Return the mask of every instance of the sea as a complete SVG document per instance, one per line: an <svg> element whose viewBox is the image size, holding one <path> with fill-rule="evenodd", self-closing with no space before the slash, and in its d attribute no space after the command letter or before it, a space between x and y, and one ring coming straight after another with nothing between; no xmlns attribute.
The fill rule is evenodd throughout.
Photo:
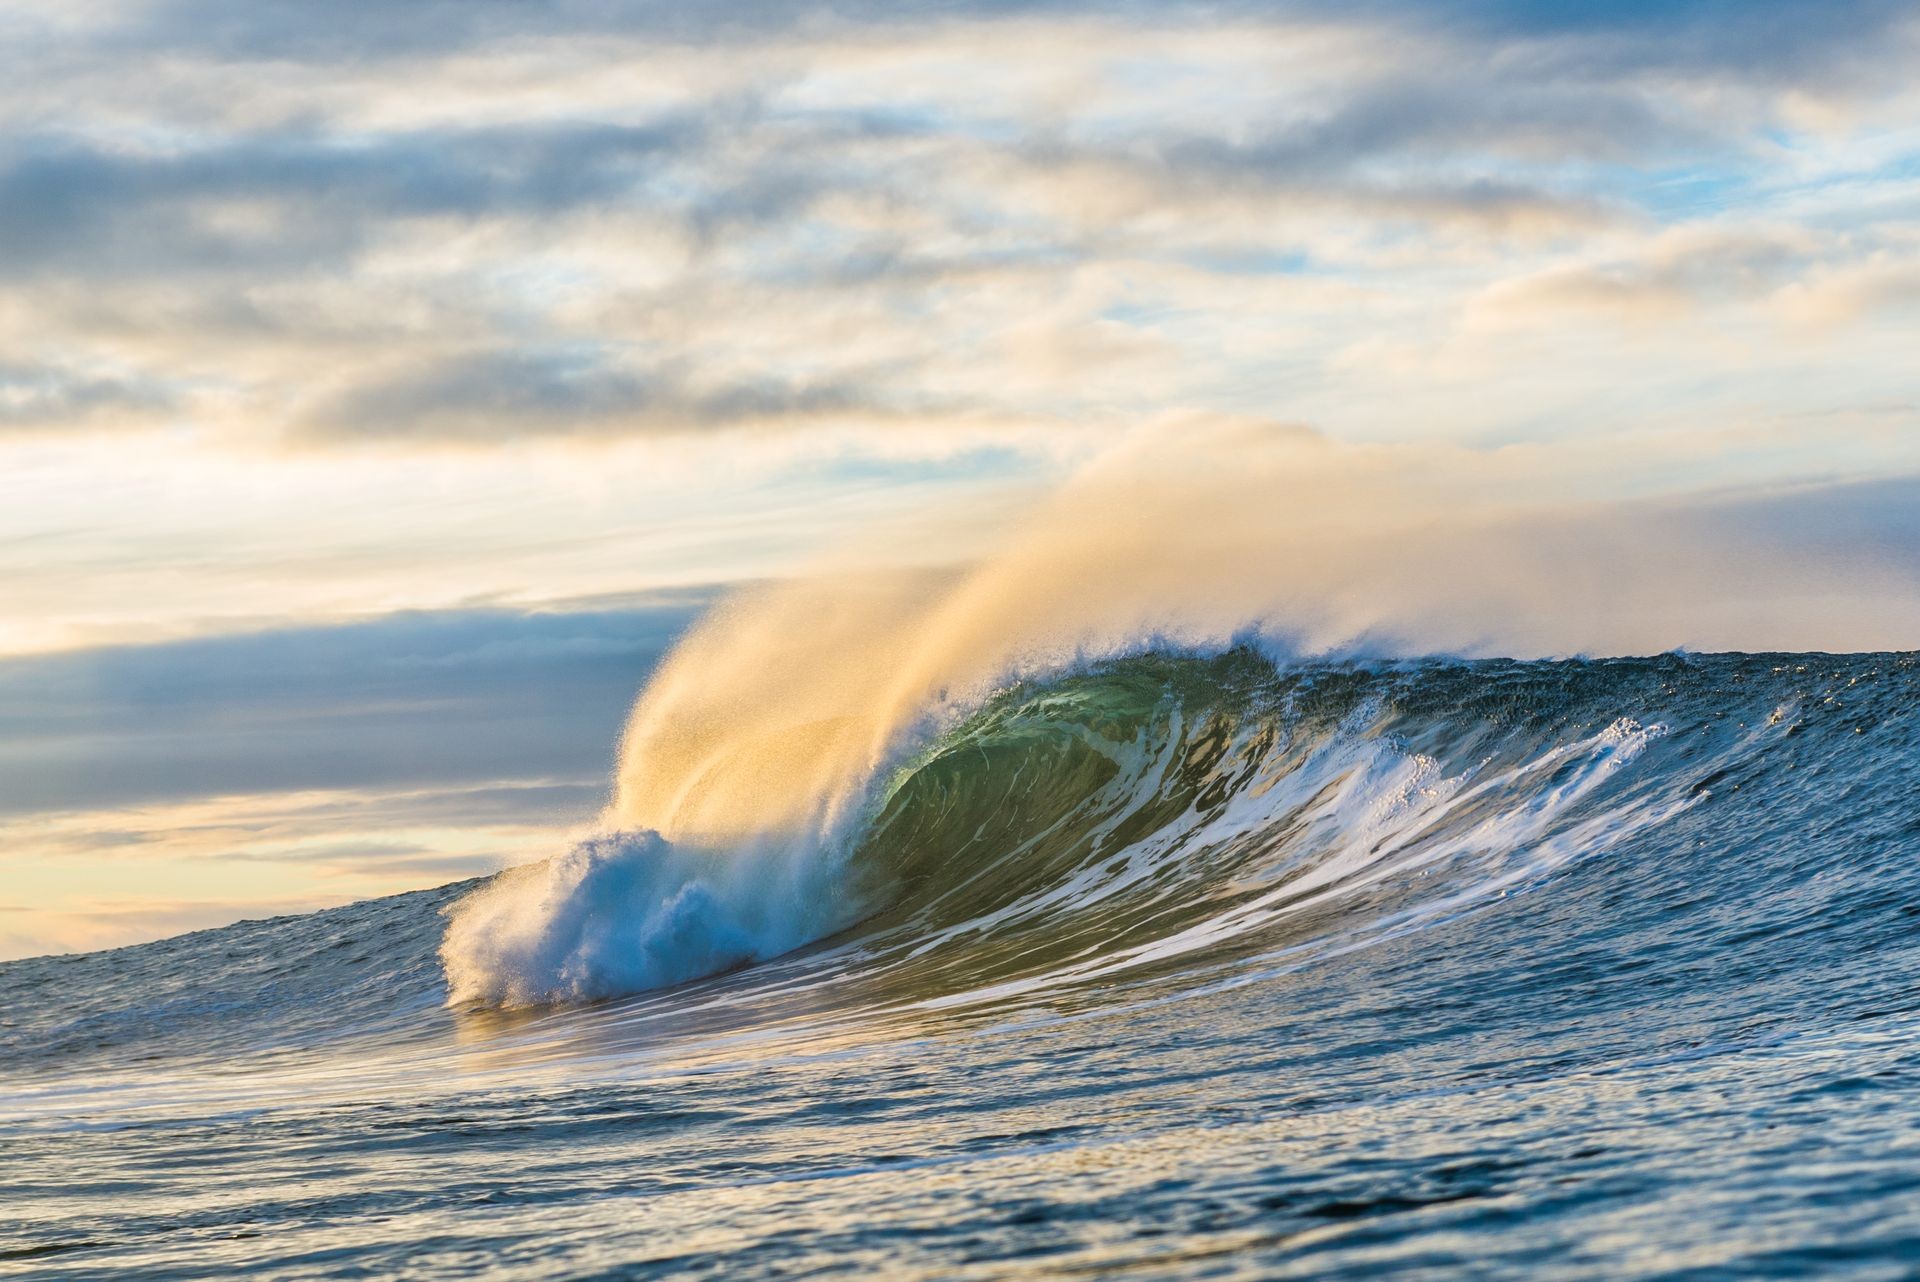
<svg viewBox="0 0 1920 1282"><path fill-rule="evenodd" d="M0 1276L24 1279L617 1279L1920 1278L1920 655L1682 654L1615 660L1280 661L1245 646L1204 654L1145 649L1006 684L887 764L827 847L727 876L651 833L602 833L565 855L566 875L517 873L108 951L0 964Z"/></svg>

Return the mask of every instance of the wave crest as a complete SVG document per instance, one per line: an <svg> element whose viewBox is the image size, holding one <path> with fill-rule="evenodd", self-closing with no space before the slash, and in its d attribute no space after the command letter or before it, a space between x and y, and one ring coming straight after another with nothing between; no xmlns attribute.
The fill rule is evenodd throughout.
<svg viewBox="0 0 1920 1282"><path fill-rule="evenodd" d="M508 873L453 908L444 953L455 1002L515 1006L597 998L673 985L770 959L855 926L846 947L859 964L836 978L883 1005L955 1006L1172 971L1194 977L1237 958L1343 947L1401 932L1547 874L1677 812L1687 798L1619 787L1620 775L1665 734L1663 725L1566 707L1551 721L1497 726L1487 692L1442 671L1282 670L1247 650L1212 658L1141 656L1010 689L890 773L849 822L805 834L708 847L679 845L653 832L596 833L553 861Z"/></svg>

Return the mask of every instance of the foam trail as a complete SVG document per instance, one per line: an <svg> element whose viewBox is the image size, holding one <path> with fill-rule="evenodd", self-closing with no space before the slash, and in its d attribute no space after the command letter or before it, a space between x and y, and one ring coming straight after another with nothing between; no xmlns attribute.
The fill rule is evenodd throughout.
<svg viewBox="0 0 1920 1282"><path fill-rule="evenodd" d="M1672 649L1839 650L1894 648L1920 643L1920 603L1911 558L1888 560L1794 522L1794 496L1740 499L1610 498L1603 483L1553 470L1537 451L1476 452L1455 447L1340 446L1299 428L1196 422L1140 434L1090 466L974 567L957 574L822 574L741 597L713 613L674 650L635 705L624 741L607 831L563 858L510 875L456 907L443 952L455 1000L519 1003L630 991L772 956L845 925L863 912L839 875L888 765L1007 681L1154 646L1209 649L1252 638L1279 654L1643 655Z"/></svg>

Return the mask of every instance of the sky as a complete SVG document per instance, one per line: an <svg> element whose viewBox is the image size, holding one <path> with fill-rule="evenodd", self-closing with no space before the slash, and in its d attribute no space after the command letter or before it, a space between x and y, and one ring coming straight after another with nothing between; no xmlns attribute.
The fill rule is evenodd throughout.
<svg viewBox="0 0 1920 1282"><path fill-rule="evenodd" d="M0 2L0 956L104 946L470 876L543 853L602 804L625 709L675 635L730 586L790 576L847 539L919 566L964 560L989 531L1131 434L1227 421L1295 425L1341 445L1543 458L1578 489L1639 496L1823 486L1846 493L1920 473L1920 13L1878 0L1243 3L669 3L567 0Z"/></svg>

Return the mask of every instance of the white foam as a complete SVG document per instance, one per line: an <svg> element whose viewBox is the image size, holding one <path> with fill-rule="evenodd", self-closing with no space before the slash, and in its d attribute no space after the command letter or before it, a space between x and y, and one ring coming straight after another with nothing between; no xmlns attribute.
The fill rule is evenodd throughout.
<svg viewBox="0 0 1920 1282"><path fill-rule="evenodd" d="M453 1002L512 1007L594 999L678 984L780 955L847 923L858 911L840 887L838 860L821 848L762 842L724 851L681 848L649 831L616 831L591 835L557 858L507 872L451 908L442 953Z"/></svg>

